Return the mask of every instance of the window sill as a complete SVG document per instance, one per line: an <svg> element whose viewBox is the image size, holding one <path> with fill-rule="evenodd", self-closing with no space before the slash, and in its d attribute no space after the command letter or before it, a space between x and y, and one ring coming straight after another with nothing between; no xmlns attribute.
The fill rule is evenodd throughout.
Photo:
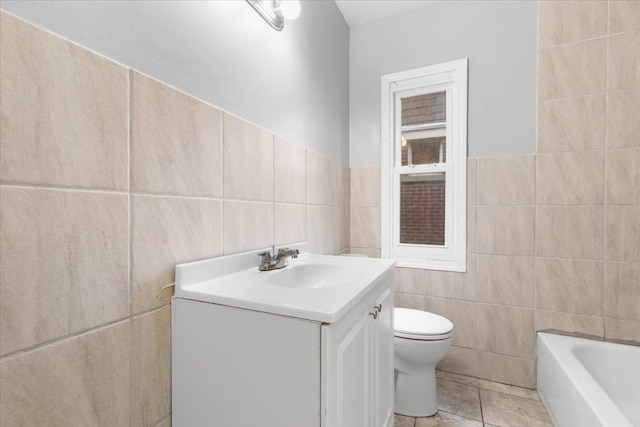
<svg viewBox="0 0 640 427"><path fill-rule="evenodd" d="M466 260L466 256L461 260L451 261L419 259L411 258L395 258L396 262L396 267L418 269L443 271L458 272L466 273L467 269Z"/></svg>

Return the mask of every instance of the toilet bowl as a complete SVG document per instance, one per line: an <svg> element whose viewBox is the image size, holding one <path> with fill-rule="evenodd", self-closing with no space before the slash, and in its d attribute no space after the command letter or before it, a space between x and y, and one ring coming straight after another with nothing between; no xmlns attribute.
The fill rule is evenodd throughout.
<svg viewBox="0 0 640 427"><path fill-rule="evenodd" d="M403 415L417 417L431 416L437 412L437 403L435 369L436 365L447 353L453 342L453 323L444 317L423 311L403 308L394 308L394 351L395 401L394 412Z"/></svg>

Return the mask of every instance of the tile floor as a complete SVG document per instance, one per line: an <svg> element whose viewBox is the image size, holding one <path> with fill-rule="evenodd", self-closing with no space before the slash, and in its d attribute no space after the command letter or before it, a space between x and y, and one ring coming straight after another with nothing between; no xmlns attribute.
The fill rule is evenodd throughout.
<svg viewBox="0 0 640 427"><path fill-rule="evenodd" d="M395 415L395 427L437 427L441 426L454 427L552 427L551 421L535 390L531 390L437 370L438 406L439 410L437 414L431 417L417 418Z"/></svg>

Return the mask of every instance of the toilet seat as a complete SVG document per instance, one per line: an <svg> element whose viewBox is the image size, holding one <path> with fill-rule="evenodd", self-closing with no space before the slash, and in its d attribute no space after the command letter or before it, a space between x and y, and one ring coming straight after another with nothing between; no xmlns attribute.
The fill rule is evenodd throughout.
<svg viewBox="0 0 640 427"><path fill-rule="evenodd" d="M396 337L416 340L429 341L441 340L449 338L453 336L453 323L444 317L431 313L423 311L403 308L394 308L394 336Z"/></svg>

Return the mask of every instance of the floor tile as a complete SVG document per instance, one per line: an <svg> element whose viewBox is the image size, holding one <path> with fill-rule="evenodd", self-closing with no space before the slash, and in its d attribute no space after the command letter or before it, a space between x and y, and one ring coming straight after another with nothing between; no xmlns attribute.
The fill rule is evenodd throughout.
<svg viewBox="0 0 640 427"><path fill-rule="evenodd" d="M437 427L442 426L475 427L523 427L552 426L551 422L540 400L536 390L528 389L444 371L437 370L436 374L438 390L438 413L431 417L417 418L395 415L395 427Z"/></svg>
<svg viewBox="0 0 640 427"><path fill-rule="evenodd" d="M479 381L477 378L459 374L445 371L436 370L436 378L455 382L471 386L477 386Z"/></svg>
<svg viewBox="0 0 640 427"><path fill-rule="evenodd" d="M482 389L503 393L534 400L540 400L536 390L529 389L490 381L444 371L436 370L436 378L472 386L476 386Z"/></svg>
<svg viewBox="0 0 640 427"><path fill-rule="evenodd" d="M416 422L415 427L483 427L483 422L478 421L463 417L443 411L440 411L431 417L420 418L416 418Z"/></svg>
<svg viewBox="0 0 640 427"><path fill-rule="evenodd" d="M536 390L529 389L505 384L495 382L481 379L478 379L478 385L480 389L498 392L506 394L529 399L537 401L541 401L539 397Z"/></svg>
<svg viewBox="0 0 640 427"><path fill-rule="evenodd" d="M541 402L529 399L481 389L480 392L484 421L491 424L501 427L520 427L524 426L531 427L551 427L552 424Z"/></svg>
<svg viewBox="0 0 640 427"><path fill-rule="evenodd" d="M415 425L416 420L414 417L410 417L396 414L394 414L394 427L414 427Z"/></svg>
<svg viewBox="0 0 640 427"><path fill-rule="evenodd" d="M477 387L470 386L446 380L438 379L437 382L438 408L443 411L475 420L482 421L482 415L480 407L480 399Z"/></svg>

